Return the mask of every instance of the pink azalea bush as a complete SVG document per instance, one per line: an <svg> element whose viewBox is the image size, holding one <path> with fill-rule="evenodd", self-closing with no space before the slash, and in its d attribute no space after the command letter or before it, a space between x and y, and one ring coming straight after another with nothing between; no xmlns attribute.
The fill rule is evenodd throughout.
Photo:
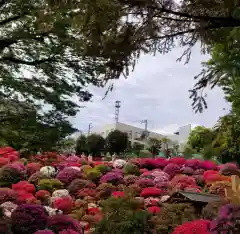
<svg viewBox="0 0 240 234"><path fill-rule="evenodd" d="M10 147L6 147L0 150L0 209L2 215L0 219L0 231L6 229L7 234L19 234L23 233L36 234L80 234L84 233L93 234L100 227L107 221L106 225L119 225L117 230L122 228L122 221L127 220L129 226L134 225L135 220L139 225L152 226L146 233L161 234L192 234L194 229L197 234L216 234L216 227L227 226L230 231L238 228L239 208L232 204L223 208L216 219L209 220L199 219L200 213L193 217L194 208L188 205L178 209L177 204L166 204L171 194L177 191L184 191L197 193L206 192L219 195L225 200L225 188L231 187L231 177L221 175L222 168L238 169L237 164L231 163L217 166L215 162L197 159L186 159L182 157L174 157L169 159L161 158L137 158L129 160L119 160L114 162L94 161L88 161L75 155L69 157L52 152L43 153L39 155L35 155L27 159L20 159L18 152ZM111 219L119 212L122 213L117 222L111 224ZM129 213L120 209L133 209L135 215L128 217ZM116 207L119 201L128 203L128 207ZM148 218L144 221L136 221L142 217ZM104 233L105 229L101 229L100 233ZM169 227L175 222L174 228ZM168 206L172 209L166 212ZM184 217L185 212L189 218ZM103 203L108 203L107 208ZM157 228L162 228L159 233ZM113 214L109 211L113 209Z"/></svg>

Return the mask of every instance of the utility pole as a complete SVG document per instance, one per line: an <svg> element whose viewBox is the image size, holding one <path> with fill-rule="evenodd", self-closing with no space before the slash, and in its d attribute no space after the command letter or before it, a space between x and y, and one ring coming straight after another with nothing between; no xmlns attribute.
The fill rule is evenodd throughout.
<svg viewBox="0 0 240 234"><path fill-rule="evenodd" d="M141 123L144 123L144 131L146 135L148 131L148 120L142 120Z"/></svg>
<svg viewBox="0 0 240 234"><path fill-rule="evenodd" d="M144 119L146 120L143 120L140 122L144 124L144 129L142 141L143 139L145 142L148 136L148 120ZM146 149L146 141L144 144L144 149Z"/></svg>
<svg viewBox="0 0 240 234"><path fill-rule="evenodd" d="M89 123L88 128L88 134L89 136L91 131L92 125L92 123Z"/></svg>
<svg viewBox="0 0 240 234"><path fill-rule="evenodd" d="M121 101L117 101L119 100L115 101L115 123L118 123L119 119L119 110L121 106L120 103L121 105Z"/></svg>

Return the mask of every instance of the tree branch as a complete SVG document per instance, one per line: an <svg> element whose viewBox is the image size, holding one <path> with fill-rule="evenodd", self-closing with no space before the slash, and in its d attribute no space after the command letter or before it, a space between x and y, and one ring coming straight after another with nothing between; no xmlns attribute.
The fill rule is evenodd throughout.
<svg viewBox="0 0 240 234"><path fill-rule="evenodd" d="M35 66L33 65L37 65L47 62L51 62L53 61L53 57L52 57L45 59L30 61L22 60L17 58L11 57L2 57L4 58L0 59L0 61L10 62L18 64L30 65Z"/></svg>
<svg viewBox="0 0 240 234"><path fill-rule="evenodd" d="M14 16L1 21L0 22L0 26L2 26L13 21L20 19L22 17L27 15L26 12L25 14Z"/></svg>
<svg viewBox="0 0 240 234"><path fill-rule="evenodd" d="M184 34L196 32L203 30L207 30L214 29L223 28L234 27L234 25L220 25L217 24L213 25L200 28L194 28L183 31L178 32L168 35L159 36L147 38L143 39L145 40L149 40L153 39L158 40L160 39L171 38L184 35ZM240 21L239 22L240 24Z"/></svg>
<svg viewBox="0 0 240 234"><path fill-rule="evenodd" d="M158 7L154 6L149 6L147 7L153 10L159 11L161 13L166 13L190 19L192 19L196 22L203 21L208 22L212 22L214 23L223 21L222 22L226 21L229 22L235 22L236 25L236 22L239 26L240 24L240 20L235 19L231 17L216 17L206 16L196 15L192 15L186 12L182 12L176 11L169 9L166 8L161 6Z"/></svg>

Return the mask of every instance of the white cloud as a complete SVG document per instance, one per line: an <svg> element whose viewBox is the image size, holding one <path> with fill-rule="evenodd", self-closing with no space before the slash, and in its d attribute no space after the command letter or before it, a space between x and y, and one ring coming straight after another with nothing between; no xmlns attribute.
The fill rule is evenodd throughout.
<svg viewBox="0 0 240 234"><path fill-rule="evenodd" d="M87 131L88 125L91 121L94 127L100 126L114 121L114 106L116 100L121 100L121 105L119 119L120 122L141 126L140 121L144 119L148 119L149 124L149 129L154 129L161 132L170 133L174 132L180 126L190 123L197 125L213 126L219 117L225 113L224 108L228 109L228 105L223 98L222 90L216 89L210 92L207 99L209 108L202 114L195 114L192 109L188 90L192 88L195 81L193 77L201 71L201 62L207 60L207 56L202 56L198 47L195 47L192 52L192 57L189 64L185 65L175 61L182 53L182 49L176 49L165 55L160 55L152 56L146 55L142 56L133 73L126 79L122 78L116 81L114 90L102 101L106 89L92 88L94 95L92 102L86 104L87 107L82 109L76 117L72 121L75 126L80 130Z"/></svg>

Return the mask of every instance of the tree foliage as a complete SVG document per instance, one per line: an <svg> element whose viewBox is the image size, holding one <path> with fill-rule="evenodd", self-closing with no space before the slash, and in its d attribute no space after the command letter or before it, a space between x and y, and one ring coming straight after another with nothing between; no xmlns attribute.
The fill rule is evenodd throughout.
<svg viewBox="0 0 240 234"><path fill-rule="evenodd" d="M122 132L118 130L114 130L109 133L106 139L106 146L107 150L111 153L118 153L116 154L122 153L127 149L128 145L128 134L124 132Z"/></svg>
<svg viewBox="0 0 240 234"><path fill-rule="evenodd" d="M87 139L85 135L82 135L78 137L76 141L76 150L75 150L77 155L79 155L83 153L88 153L86 145L86 141Z"/></svg>
<svg viewBox="0 0 240 234"><path fill-rule="evenodd" d="M102 1L98 0L93 4L89 2L90 7L86 10L87 22L88 38L91 42L91 51L98 51L98 54L111 59L111 65L110 69L118 76L121 74L128 75L129 68L133 68L141 53L154 54L157 52L164 54L170 51L175 47L180 45L185 48L183 55L178 59L181 60L185 57L187 63L191 55L191 48L199 42L200 42L203 53L207 52L216 43L222 43L226 42L230 44L235 40L228 38L231 32L239 27L240 23L239 10L239 0L211 0L207 1L193 0L184 0L180 1L170 0L120 0L112 1L108 0ZM202 87L206 87L209 82L202 78L195 87L191 90L191 97L193 100L193 106L196 111L203 111L203 107L207 107L207 105L201 91ZM96 30L91 30L94 24Z"/></svg>
<svg viewBox="0 0 240 234"><path fill-rule="evenodd" d="M149 138L148 141L148 149L154 156L158 154L160 152L162 144L161 140L156 138Z"/></svg>
<svg viewBox="0 0 240 234"><path fill-rule="evenodd" d="M192 130L189 136L188 141L188 145L192 148L199 152L207 145L208 145L212 144L213 138L214 140L214 135L212 130L208 128L202 126L198 126Z"/></svg>
<svg viewBox="0 0 240 234"><path fill-rule="evenodd" d="M94 134L90 134L92 135L87 136L86 141L86 148L89 154L92 154L94 156L100 156L103 151L104 151L105 143L105 139L100 135Z"/></svg>
<svg viewBox="0 0 240 234"><path fill-rule="evenodd" d="M11 102L3 103L2 99L2 104L0 110L0 120L1 124L0 133L0 139L2 140L3 144L11 146L17 150L26 154L33 152L44 151L49 151L53 149L58 145L60 141L64 139L67 136L73 133L75 130L67 120L61 115L55 112L50 112L47 114L42 115L38 114L36 109L32 106L22 102Z"/></svg>
<svg viewBox="0 0 240 234"><path fill-rule="evenodd" d="M12 1L0 1L0 103L0 111L5 112L0 117L0 123L7 122L11 129L4 129L4 131L12 132L17 135L23 137L23 127L26 135L35 141L39 141L34 134L42 128L42 140L48 145L49 134L54 139L59 140L58 134L62 134L61 128L67 132L72 133L74 129L65 117L68 116L75 116L82 102L89 101L92 95L87 89L89 84L99 87L104 86L109 79L119 78L112 71L107 56L104 56L93 49L90 42L88 25L93 33L99 30L90 18L85 17L85 12L93 9L88 1L74 1L70 0L64 1L41 0L43 1L12 0ZM19 120L28 115L28 106L35 111L35 118L31 117L31 121L27 116L28 125L25 121L19 128ZM15 103L14 111L10 113L6 108L2 109L2 101L7 102ZM20 103L24 102L28 104L20 109L15 107ZM101 8L107 10L108 6L102 1ZM111 21L111 17L107 22L102 22L103 26ZM3 136L9 138L9 135ZM33 134L29 135L32 130Z"/></svg>

